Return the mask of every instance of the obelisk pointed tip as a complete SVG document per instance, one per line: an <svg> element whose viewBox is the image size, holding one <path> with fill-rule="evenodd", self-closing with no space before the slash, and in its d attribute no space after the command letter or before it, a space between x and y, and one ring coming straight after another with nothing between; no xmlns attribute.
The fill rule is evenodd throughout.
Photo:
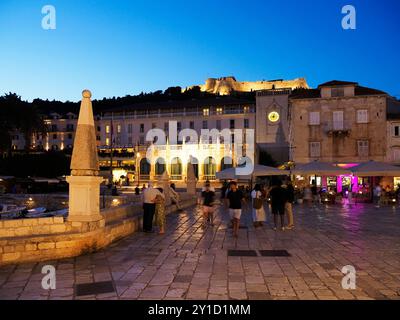
<svg viewBox="0 0 400 320"><path fill-rule="evenodd" d="M82 91L82 97L84 98L88 98L90 99L92 95L91 91L87 89L86 89Z"/></svg>

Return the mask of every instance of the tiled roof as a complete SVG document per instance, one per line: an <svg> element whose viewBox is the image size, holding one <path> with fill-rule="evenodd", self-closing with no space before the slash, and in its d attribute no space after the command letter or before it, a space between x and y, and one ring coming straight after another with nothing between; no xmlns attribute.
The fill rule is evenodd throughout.
<svg viewBox="0 0 400 320"><path fill-rule="evenodd" d="M320 98L320 90L318 89L308 89L301 88L293 90L290 96L290 99L303 99Z"/></svg>
<svg viewBox="0 0 400 320"><path fill-rule="evenodd" d="M356 86L355 89L355 94L356 96L363 95L379 95L383 94L386 95L387 93L383 91L376 89L365 87L360 86Z"/></svg>
<svg viewBox="0 0 400 320"><path fill-rule="evenodd" d="M348 82L333 80L334 81L327 82L324 84L319 86L318 88L322 86L335 86L335 84L340 83L351 84L349 83L355 84L355 96L372 95L387 95L387 93L383 91L371 88L360 86L353 82ZM321 98L320 91L320 89L304 89L300 88L301 89L297 89L293 90L291 95L290 96L291 99L310 99Z"/></svg>
<svg viewBox="0 0 400 320"><path fill-rule="evenodd" d="M387 119L390 120L396 120L400 119L400 101L393 98L388 98L387 103Z"/></svg>
<svg viewBox="0 0 400 320"><path fill-rule="evenodd" d="M318 88L320 87L335 86L352 85L358 85L358 83L354 82L345 81L337 80L331 80L333 81L326 82L319 85Z"/></svg>

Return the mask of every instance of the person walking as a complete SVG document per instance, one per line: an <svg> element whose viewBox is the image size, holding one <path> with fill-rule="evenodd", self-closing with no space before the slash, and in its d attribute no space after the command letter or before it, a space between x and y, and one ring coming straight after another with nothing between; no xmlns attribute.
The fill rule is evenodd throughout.
<svg viewBox="0 0 400 320"><path fill-rule="evenodd" d="M309 185L308 185L304 188L303 193L303 199L306 204L310 207L312 203L312 193L311 189Z"/></svg>
<svg viewBox="0 0 400 320"><path fill-rule="evenodd" d="M285 204L287 199L286 192L286 191L283 187L282 189L282 185L281 181L277 181L276 183L275 181L275 186L270 190L269 196L271 200L271 207L272 213L274 217L274 230L276 231L278 227L278 216L280 219L281 231L285 230L284 224Z"/></svg>
<svg viewBox="0 0 400 320"><path fill-rule="evenodd" d="M163 194L163 190L164 189L160 188L155 189L161 193L156 195L155 202L155 208L156 224L159 228L159 234L161 235L165 233L166 222L165 201L165 195Z"/></svg>
<svg viewBox="0 0 400 320"><path fill-rule="evenodd" d="M242 209L243 194L241 190L238 189L237 184L234 180L230 184L230 189L227 194L227 198L229 202L229 211L231 219L233 230L233 236L238 238L238 234Z"/></svg>
<svg viewBox="0 0 400 320"><path fill-rule="evenodd" d="M262 197L261 186L258 184L256 184L250 195L252 200L252 209L253 223L255 228L260 227L262 227L266 219L266 216L263 204L264 200L263 195Z"/></svg>
<svg viewBox="0 0 400 320"><path fill-rule="evenodd" d="M149 233L153 232L152 230L153 220L155 212L156 203L155 203L157 195L161 194L160 190L154 189L150 183L148 187L143 192L143 211L144 209L143 218L143 231L147 233Z"/></svg>
<svg viewBox="0 0 400 320"><path fill-rule="evenodd" d="M201 194L202 200L203 198L202 207L203 217L202 228L205 228L208 222L211 226L214 226L214 209L215 193L211 188L209 183L206 183L205 188L202 192Z"/></svg>
<svg viewBox="0 0 400 320"><path fill-rule="evenodd" d="M382 189L378 183L373 190L373 201L375 205L376 208L380 208L382 193Z"/></svg>
<svg viewBox="0 0 400 320"><path fill-rule="evenodd" d="M287 217L288 222L287 229L289 229L289 230L294 228L293 209L293 203L295 199L295 191L292 183L290 181L287 186L286 193L286 197L285 210Z"/></svg>
<svg viewBox="0 0 400 320"><path fill-rule="evenodd" d="M316 206L319 204L320 204L320 200L318 192L318 188L316 183L314 180L311 188L312 197L312 201L315 207Z"/></svg>

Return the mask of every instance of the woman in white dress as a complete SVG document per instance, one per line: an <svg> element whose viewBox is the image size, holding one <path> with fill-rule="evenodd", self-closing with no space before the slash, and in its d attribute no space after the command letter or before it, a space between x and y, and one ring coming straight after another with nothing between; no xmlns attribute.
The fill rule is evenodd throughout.
<svg viewBox="0 0 400 320"><path fill-rule="evenodd" d="M256 184L252 192L251 191L252 205L252 212L254 227L258 227L262 226L266 219L266 216L263 204L264 204L264 200L262 195L261 188L259 184Z"/></svg>

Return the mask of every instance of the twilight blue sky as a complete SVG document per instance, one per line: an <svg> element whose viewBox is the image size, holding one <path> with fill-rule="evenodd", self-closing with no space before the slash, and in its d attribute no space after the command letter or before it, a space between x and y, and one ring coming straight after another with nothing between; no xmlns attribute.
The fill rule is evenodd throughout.
<svg viewBox="0 0 400 320"><path fill-rule="evenodd" d="M176 85L185 86L203 83L206 78L233 75L240 81L249 81L268 79L305 77L311 86L333 79L358 81L362 85L378 88L400 98L400 0L302 0L271 1L267 0L205 0L199 1L177 0L113 0L63 0L0 0L0 95L9 91L19 93L23 99L31 100L36 97L61 100L80 100L82 89L89 88L95 98L118 96L152 91ZM357 12L357 30L343 30L341 26L341 7L347 4L355 5ZM55 5L57 16L57 29L48 31L41 28L41 7L48 4Z"/></svg>

